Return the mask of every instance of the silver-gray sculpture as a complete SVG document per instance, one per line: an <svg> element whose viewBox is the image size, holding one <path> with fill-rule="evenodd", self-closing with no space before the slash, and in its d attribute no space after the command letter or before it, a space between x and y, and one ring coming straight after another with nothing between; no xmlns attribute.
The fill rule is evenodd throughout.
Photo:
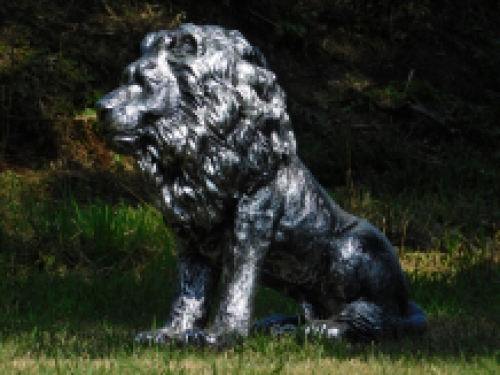
<svg viewBox="0 0 500 375"><path fill-rule="evenodd" d="M333 338L374 339L424 330L426 325L425 313L408 298L407 282L394 249L385 237L369 223L344 211L333 202L297 156L295 140L286 108L284 93L259 50L253 46L237 31L230 31L219 27L184 24L178 30L149 33L141 43L142 57L125 68L124 85L102 98L97 104L99 115L111 145L118 152L134 155L166 222L177 232L179 282L169 321L162 329L138 334L136 340L142 342L176 342L227 346L235 336L247 336L251 327L253 302L259 281L302 302L303 312L296 316L277 315L254 324L254 328L274 333L304 323L306 332ZM206 330L207 318L218 284L222 278L222 293L214 323Z"/></svg>

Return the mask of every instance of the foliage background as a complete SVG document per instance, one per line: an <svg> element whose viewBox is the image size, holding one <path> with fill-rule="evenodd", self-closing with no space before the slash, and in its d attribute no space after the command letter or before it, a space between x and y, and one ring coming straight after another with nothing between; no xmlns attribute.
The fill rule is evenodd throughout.
<svg viewBox="0 0 500 375"><path fill-rule="evenodd" d="M211 23L239 29L263 50L286 92L294 128L298 136L300 155L320 181L341 199L349 195L346 208L362 214L382 226L393 242L410 244L415 249L435 246L448 233L470 239L496 236L500 217L498 206L499 119L500 81L498 70L500 59L500 35L496 17L499 6L497 1L382 1L356 0L272 1L167 1L163 2L95 0L77 2L21 0L1 7L2 22L0 39L0 168L28 175L35 171L46 192L56 199L66 190L71 190L74 199L84 201L96 197L112 203L123 201L137 204L144 195L141 183L133 170L131 161L109 152L99 137L93 106L96 100L117 86L124 66L137 57L140 40L150 30L175 27L182 22Z"/></svg>

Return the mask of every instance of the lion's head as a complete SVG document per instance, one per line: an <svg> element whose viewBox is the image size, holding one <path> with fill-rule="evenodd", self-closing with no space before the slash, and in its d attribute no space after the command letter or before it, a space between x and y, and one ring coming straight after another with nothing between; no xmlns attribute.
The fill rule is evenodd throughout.
<svg viewBox="0 0 500 375"><path fill-rule="evenodd" d="M134 155L145 176L159 191L160 205L166 219L174 224L207 227L222 220L226 210L233 207L238 198L271 181L279 167L295 153L295 141L286 110L285 96L259 50L251 45L238 31L230 31L214 26L197 26L186 23L176 30L162 31L148 34L141 43L142 57L125 68L124 74L125 84L102 98L97 104L99 116L111 146L119 152Z"/></svg>

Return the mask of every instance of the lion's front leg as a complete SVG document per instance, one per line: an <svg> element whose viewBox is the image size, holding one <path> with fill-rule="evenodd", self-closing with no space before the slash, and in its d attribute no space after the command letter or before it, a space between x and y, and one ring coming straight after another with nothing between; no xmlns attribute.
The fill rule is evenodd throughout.
<svg viewBox="0 0 500 375"><path fill-rule="evenodd" d="M235 245L228 256L224 265L223 291L219 309L213 325L205 331L197 326L193 326L180 332L176 331L173 337L175 342L182 345L210 346L220 348L225 348L231 346L236 338L248 335L251 319L254 296L258 286L258 279L260 271L260 265L267 251L268 244L267 240L253 246L245 246L241 243ZM160 337L165 336L164 328L158 331ZM168 331L167 336L171 336Z"/></svg>
<svg viewBox="0 0 500 375"><path fill-rule="evenodd" d="M258 286L261 269L271 243L275 219L278 211L277 204L268 189L262 189L252 197L242 199L239 205L234 230L234 244L226 256L223 267L224 282L222 298L214 324L207 332L207 343L217 346L231 345L233 339L237 336L247 336L250 328L254 299Z"/></svg>
<svg viewBox="0 0 500 375"><path fill-rule="evenodd" d="M178 285L176 298L174 299L168 323L163 327L157 330L141 332L136 337L136 342L145 343L153 343L162 344L171 341L183 342L193 340L192 336L205 324L209 310L212 295L219 276L219 272L195 255L180 253L178 261Z"/></svg>

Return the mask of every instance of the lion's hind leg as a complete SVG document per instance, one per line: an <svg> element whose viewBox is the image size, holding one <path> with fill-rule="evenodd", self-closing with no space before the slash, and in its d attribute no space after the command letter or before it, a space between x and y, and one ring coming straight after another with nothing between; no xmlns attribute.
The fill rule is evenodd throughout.
<svg viewBox="0 0 500 375"><path fill-rule="evenodd" d="M422 308L412 301L409 301L407 314L403 318L398 319L397 324L397 334L415 334L420 335L426 330L427 324L427 317L425 313Z"/></svg>
<svg viewBox="0 0 500 375"><path fill-rule="evenodd" d="M368 341L382 338L385 334L390 325L389 317L387 315L380 306L372 302L361 299L348 304L342 311L337 318L343 329L342 335L347 338L354 340Z"/></svg>
<svg viewBox="0 0 500 375"><path fill-rule="evenodd" d="M354 341L376 341L389 336L396 337L402 334L421 334L426 329L427 319L422 309L413 302L409 300L407 315L399 317L386 313L378 304L361 299L346 305L340 314L329 319L315 319L311 309L307 308L307 304L302 304L302 313L295 315L276 314L253 323L253 331L278 336L294 333L299 327L303 326L306 336L315 336L330 339L346 339Z"/></svg>
<svg viewBox="0 0 500 375"><path fill-rule="evenodd" d="M374 303L363 300L357 300L345 306L339 315L335 316L330 319L322 320L314 320L310 322L305 331L306 335L322 337L330 339L341 339L345 338L356 341L369 341L379 339L383 337L390 325L389 319L382 309Z"/></svg>
<svg viewBox="0 0 500 375"><path fill-rule="evenodd" d="M346 305L339 315L328 320L313 320L306 329L306 334L311 334L332 339L340 339L345 338L355 341L376 341L388 337L397 337L401 334L415 333L420 334L424 331L427 323L427 319L422 309L414 303L409 301L407 313L403 316L395 316L388 313L375 303L361 299Z"/></svg>

